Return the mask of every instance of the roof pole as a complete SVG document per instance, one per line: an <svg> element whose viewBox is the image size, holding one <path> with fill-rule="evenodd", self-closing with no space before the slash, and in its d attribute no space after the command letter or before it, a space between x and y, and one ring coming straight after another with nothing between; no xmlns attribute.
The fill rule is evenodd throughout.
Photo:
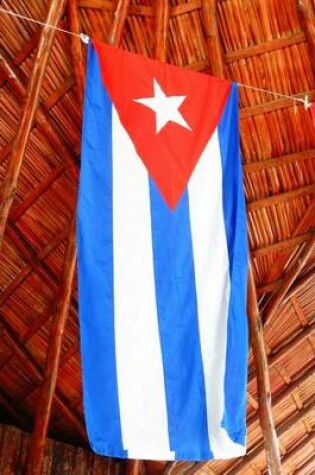
<svg viewBox="0 0 315 475"><path fill-rule="evenodd" d="M224 62L222 49L219 34L216 18L216 0L202 0L201 4L202 8L202 13L206 39L208 57L210 65L210 69L212 74L218 77L224 78L225 75L224 70Z"/></svg>
<svg viewBox="0 0 315 475"><path fill-rule="evenodd" d="M264 326L272 319L276 313L279 307L283 302L287 294L294 283L300 274L303 268L309 260L312 255L315 248L315 234L313 234L310 241L306 243L304 248L296 263L285 273L282 284L278 290L273 296L270 302L267 306L264 312L265 317Z"/></svg>
<svg viewBox="0 0 315 475"><path fill-rule="evenodd" d="M278 442L272 413L271 400L271 394L269 372L264 340L263 326L258 306L257 295L252 266L251 262L249 263L248 286L248 317L252 349L256 368L258 392L260 424L263 432L266 455L268 468L271 475L281 475L281 463Z"/></svg>
<svg viewBox="0 0 315 475"><path fill-rule="evenodd" d="M62 279L57 304L56 315L51 332L43 380L40 397L38 403L38 409L36 413L33 433L28 448L26 463L26 475L41 475L44 456L44 452L45 440L47 435L52 406L56 385L63 337L65 325L68 314L71 297L72 285L74 276L76 259L76 244L75 233L76 221L74 216L71 224L63 269Z"/></svg>
<svg viewBox="0 0 315 475"><path fill-rule="evenodd" d="M2 244L7 220L14 198L17 187L18 180L28 141L32 128L36 111L38 105L41 88L52 45L56 32L54 28L45 26L41 33L38 48L36 53L30 78L26 92L24 105L17 133L14 140L11 154L9 158L1 195L0 210L0 249ZM46 22L53 26L57 25L63 13L66 0L51 0Z"/></svg>
<svg viewBox="0 0 315 475"><path fill-rule="evenodd" d="M82 43L80 38L71 35L71 40L72 62L74 70L76 82L76 90L78 101L79 99L80 111L83 107L83 100L85 80L85 72L83 55L82 48ZM81 26L81 22L78 9L78 0L68 0L67 5L67 14L70 30L74 33L78 34L82 33Z"/></svg>
<svg viewBox="0 0 315 475"><path fill-rule="evenodd" d="M313 0L298 0L298 9L299 9L304 29L308 42L310 49L311 55L314 59L315 51L315 8ZM315 73L315 66L314 61L312 61L313 70Z"/></svg>
<svg viewBox="0 0 315 475"><path fill-rule="evenodd" d="M118 47L121 41L126 20L130 4L130 0L118 0L118 2L114 14L114 18L108 40L108 43L113 46L117 46Z"/></svg>

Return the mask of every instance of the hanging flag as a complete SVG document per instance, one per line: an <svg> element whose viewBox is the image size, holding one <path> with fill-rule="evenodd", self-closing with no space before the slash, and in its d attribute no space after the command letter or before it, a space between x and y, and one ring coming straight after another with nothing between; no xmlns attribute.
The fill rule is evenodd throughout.
<svg viewBox="0 0 315 475"><path fill-rule="evenodd" d="M116 457L164 460L204 460L235 457L245 454L245 430L247 342L246 295L247 260L246 219L239 146L237 86L229 82L162 63L94 42L89 45L82 146L82 161L78 213L78 247L79 299L85 416L90 443L96 453Z"/></svg>
<svg viewBox="0 0 315 475"><path fill-rule="evenodd" d="M315 103L311 103L310 106L311 113L313 118L314 126L315 124Z"/></svg>

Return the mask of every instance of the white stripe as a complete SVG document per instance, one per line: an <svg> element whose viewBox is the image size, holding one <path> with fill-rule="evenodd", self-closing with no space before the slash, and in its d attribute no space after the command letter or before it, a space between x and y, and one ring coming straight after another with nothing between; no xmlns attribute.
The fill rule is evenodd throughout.
<svg viewBox="0 0 315 475"><path fill-rule="evenodd" d="M212 450L215 458L227 458L239 456L245 453L245 448L230 439L225 429L220 426L224 410L224 381L226 354L227 330L227 319L230 291L229 262L225 231L222 197L222 170L218 135L217 130L213 135L203 153L189 182L189 198L190 218L193 248L200 338L205 380L207 403L209 438Z"/></svg>
<svg viewBox="0 0 315 475"><path fill-rule="evenodd" d="M113 106L113 216L114 262L115 328L116 362L121 423L124 448L128 451L128 457L138 459L155 459L170 460L174 458L174 453L170 451L163 370L158 325L155 292L151 230L150 201L148 174L128 135L120 122L117 112Z"/></svg>

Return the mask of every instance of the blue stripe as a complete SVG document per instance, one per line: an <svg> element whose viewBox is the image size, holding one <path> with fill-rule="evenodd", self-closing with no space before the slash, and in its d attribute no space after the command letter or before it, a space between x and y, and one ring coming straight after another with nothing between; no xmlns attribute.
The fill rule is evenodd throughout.
<svg viewBox="0 0 315 475"><path fill-rule="evenodd" d="M92 45L90 43L88 54L87 82L84 109L81 175L78 209L78 258L80 322L83 375L84 404L87 429L90 443L94 451L100 454L122 457L126 456L122 443L115 364L114 322L113 280L112 191L112 132L111 128L112 106L101 81L99 61Z"/></svg>
<svg viewBox="0 0 315 475"><path fill-rule="evenodd" d="M227 348L225 382L225 408L222 425L227 431L230 437L234 442L245 445L246 427L245 423L246 415L246 390L247 368L248 337L246 311L247 277L248 253L247 247L246 214L241 163L238 126L239 122L238 111L238 93L236 84L233 84L226 106L218 127L222 162L223 184L223 206L230 266L231 289L228 318Z"/></svg>
<svg viewBox="0 0 315 475"><path fill-rule="evenodd" d="M150 181L151 216L154 266L158 315L164 371L169 428L170 444L171 450L175 451L175 459L180 460L202 460L213 458L209 445L207 422L206 400L197 316L197 306L192 245L190 228L188 194L186 190L176 208L173 212L169 210L152 180Z"/></svg>

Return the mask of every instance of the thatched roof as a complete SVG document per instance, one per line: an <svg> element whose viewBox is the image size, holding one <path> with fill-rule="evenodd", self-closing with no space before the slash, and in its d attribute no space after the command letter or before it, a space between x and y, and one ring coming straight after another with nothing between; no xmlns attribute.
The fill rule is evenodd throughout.
<svg viewBox="0 0 315 475"><path fill-rule="evenodd" d="M314 325L315 310L314 237L315 211L315 130L310 111L300 102L240 87L240 126L248 222L248 233L259 306L265 325L265 346L268 355L274 418L278 436L284 474L295 473L311 474L315 472L314 430L315 426L315 348ZM0 417L30 431L36 410L53 320L65 296L58 288L67 284L63 271L71 220L75 214L80 156L82 72L81 45L79 39L58 31L54 38L43 83L39 92L39 103L21 167L13 203L7 219L0 263L0 368ZM123 48L149 56L156 56L183 67L223 76L238 82L288 95L315 97L315 0L171 0L168 24L167 1L144 0L120 1L121 8L115 16L116 0L78 0L69 2L58 26L65 29L77 29L100 41L112 40ZM18 165L8 166L10 158L20 152L15 150L18 130L26 137L27 123L20 122L25 105L25 91L30 79L42 28L28 21L0 13L0 173L4 193ZM50 434L57 438L86 445L83 417L77 305L77 287L75 279L63 338L59 372L50 424ZM248 454L244 459L227 462L212 462L205 465L177 464L171 468L172 473L243 474L266 473L267 466L258 414L259 395L257 389L254 360L250 354L248 392ZM1 7L45 22L50 0L3 0ZM165 465L146 463L147 474L160 473Z"/></svg>

